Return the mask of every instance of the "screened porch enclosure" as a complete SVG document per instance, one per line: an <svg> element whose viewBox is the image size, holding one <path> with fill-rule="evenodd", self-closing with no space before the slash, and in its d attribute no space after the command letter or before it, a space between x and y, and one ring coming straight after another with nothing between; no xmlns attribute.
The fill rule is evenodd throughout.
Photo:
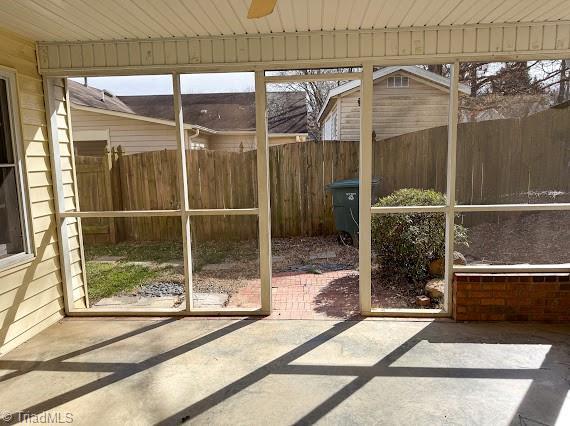
<svg viewBox="0 0 570 426"><path fill-rule="evenodd" d="M217 0L196 18L193 10L161 1L151 7L165 10L152 18L138 12L122 23L109 23L109 10L103 5L80 5L72 13L82 21L73 25L63 5L31 6L28 19L21 4L9 13L25 25L19 28L3 14L2 25L17 32L28 31L37 40L37 66L43 80L59 251L66 312L71 315L92 315L91 307L107 297L104 291L90 298L88 267L95 258L100 272L112 275L126 267L150 268L157 284L167 284L178 293L170 305L148 310L128 305L127 314L272 314L273 241L293 232L330 236L336 231L331 208L323 188L340 175L340 156L358 164L349 177L359 180L358 249L358 312L363 315L451 316L453 312L453 278L459 273L566 273L570 270L565 253L568 180L567 111L564 95L557 100L551 96L542 110L531 108L522 116L512 116L518 107L474 103L466 112L465 101L476 97L482 70L476 65L523 64L530 68L541 64L566 62L570 55L570 16L564 2L487 4L477 7L465 0L451 5L440 0L430 8L423 2L357 2L350 11L340 3L279 1L273 14L255 21L247 19L243 3L233 8L227 0ZM111 142L111 132L74 131L74 118L94 113L88 106L72 107L67 79L116 77L135 80L143 75L167 80L169 118L146 117L128 125L132 133L144 128L149 131L122 151ZM389 223L423 224L427 217L439 242L436 247L429 246L430 262L437 265L441 297L419 309L393 308L376 297L394 284L383 276L382 241L375 233ZM250 73L254 122L247 136L236 133L222 143L220 132L186 124L185 118L190 93L182 85L188 75ZM323 110L323 136L339 140L316 143L301 137L276 148L272 143L285 137L272 131L270 85L317 82L334 78L346 91L331 90L330 106ZM211 277L224 275L207 260L224 257L229 276L256 289L241 304L219 303L211 310L194 301L198 293L214 293ZM282 162L300 179L288 179L301 201L293 208L303 213L324 205L309 225L287 216L291 201L278 199L279 189L272 187L274 164L285 158L293 163ZM402 190L436 191L437 202L420 203L385 200ZM105 178L113 190L99 193L96 204L80 189ZM545 98L557 87L568 86L568 68L560 66L559 83L542 82ZM502 77L486 81L488 93L513 90L513 84ZM313 156L330 160L315 177L308 172ZM129 255L121 244L130 239L143 247ZM225 144L233 151L215 156L208 149ZM329 69L326 75L306 73L294 75L293 70ZM380 180L380 200L374 199L372 185L377 176ZM128 111L112 111L113 119L132 119ZM224 240L228 248L223 254L210 242ZM153 252L165 248L167 258L155 261ZM113 315L117 310L97 307L97 315ZM532 71L526 89L542 74ZM106 254L98 251L102 241L110 246ZM400 258L402 265L412 264L407 254ZM119 14L126 16L131 7L122 5ZM104 173L105 168L116 168L120 174ZM211 110L201 107L199 113L209 117ZM302 185L315 181L314 192ZM415 92L415 97L402 96L402 91ZM125 172L136 165L141 172Z"/></svg>
<svg viewBox="0 0 570 426"><path fill-rule="evenodd" d="M570 258L549 255L565 245L567 230L563 225L569 209L565 161L568 109L561 105L514 121L506 119L463 123L460 104L468 91L459 81L460 62L443 64L449 77L426 98L442 103L443 126L420 122L425 128L408 128L406 124L393 124L389 131L397 133L382 137L379 130L387 127L377 120L398 108L377 103L377 90L402 91L418 84L417 76L399 77L397 88L390 78L377 80L384 66L365 62L356 71L307 75L283 72L255 71L256 149L227 154L229 163L207 162L208 151L196 149L185 130L180 73L171 73L176 148L149 155L168 156L169 173L160 173L160 166L147 167L143 154L126 155L116 180L132 183L124 184L135 201L162 179L174 203L122 203L118 211L111 191L95 211L83 208L80 199L91 196L99 175L88 185L91 163L106 167L107 157L79 154L71 137L54 147L57 195L62 205L60 230L63 241L72 241L67 258L71 314L83 315L203 315L207 314L248 315L271 315L277 287L272 286L272 218L274 234L288 235L281 215L279 188L271 184L275 172L268 138L267 87L305 81L335 80L358 84L357 103L360 113L357 117L356 172L360 183L357 243L358 249L358 286L350 288L361 315L400 316L450 316L452 312L452 282L454 273L506 271L515 273L567 271ZM431 276L440 280L437 297L427 304L416 306L412 295L408 304L390 303L387 291L395 281L379 269L378 223L398 223L400 218L422 221L429 217L438 224L431 232L441 236L441 250L430 259L439 263L441 270ZM440 202L422 204L377 203L371 183L379 177L382 197L389 197L403 190L438 191ZM45 77L53 115L52 132L58 128L57 111L66 106L68 86L61 78ZM138 290L137 280L128 292L116 290L113 282L146 273L153 279ZM537 233L516 232L518 240L512 240L513 230L522 226L539 227L547 235L556 235L557 240L538 240ZM224 176L222 196L208 195L214 178ZM525 245L541 248L520 256L511 255ZM499 175L505 162L511 162L506 176ZM284 159L293 145L286 145L280 152ZM338 179L337 171L317 179ZM421 104L422 91L409 98ZM467 257L467 262L457 263L457 256ZM420 69L433 67L429 64L411 66ZM488 242L497 237L497 250ZM128 163L139 168L127 173ZM310 191L307 203L315 205ZM99 238L104 238L105 249L101 249ZM92 234L103 227L105 234ZM245 188L251 195L240 197ZM166 196L161 190L153 197ZM408 173L402 165L410 163ZM73 112L67 118L73 124ZM111 162L114 154L107 150Z"/></svg>

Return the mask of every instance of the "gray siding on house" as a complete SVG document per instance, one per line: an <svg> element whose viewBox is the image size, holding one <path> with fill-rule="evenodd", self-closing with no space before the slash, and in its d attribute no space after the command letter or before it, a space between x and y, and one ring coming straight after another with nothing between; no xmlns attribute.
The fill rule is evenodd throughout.
<svg viewBox="0 0 570 426"><path fill-rule="evenodd" d="M373 109L373 127L377 139L383 139L402 134L439 126L447 124L448 116L448 105L449 95L447 89L438 87L432 83L410 76L409 87L399 88L387 88L386 77L377 80L374 84ZM360 126L360 109L358 102L360 90L341 96L340 133L339 140L359 140Z"/></svg>

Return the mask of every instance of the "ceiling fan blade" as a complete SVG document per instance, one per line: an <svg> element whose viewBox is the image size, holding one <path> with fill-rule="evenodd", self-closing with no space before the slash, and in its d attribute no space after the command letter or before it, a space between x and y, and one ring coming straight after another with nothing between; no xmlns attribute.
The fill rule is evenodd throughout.
<svg viewBox="0 0 570 426"><path fill-rule="evenodd" d="M250 19L260 18L268 15L272 13L276 4L277 0L252 0L248 12L247 18Z"/></svg>

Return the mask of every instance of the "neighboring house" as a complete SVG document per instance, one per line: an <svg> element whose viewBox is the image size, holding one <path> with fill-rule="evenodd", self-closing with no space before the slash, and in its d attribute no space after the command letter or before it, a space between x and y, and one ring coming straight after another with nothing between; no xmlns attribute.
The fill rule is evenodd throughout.
<svg viewBox="0 0 570 426"><path fill-rule="evenodd" d="M383 139L436 126L447 125L450 79L415 66L389 66L374 72L373 115L373 129L377 139ZM326 101L318 116L318 120L322 133L322 138L326 140L336 140L353 141L360 140L360 81L355 80L342 85L330 91ZM460 84L460 93L469 95L469 87Z"/></svg>
<svg viewBox="0 0 570 426"><path fill-rule="evenodd" d="M172 95L128 96L116 96L109 92L69 80L73 134L76 152L80 155L103 155L106 149L121 146L125 154L176 148L176 135ZM231 151L244 151L256 149L255 128L255 92L239 93L182 94L185 143L189 148ZM305 141L307 137L307 110L304 92L268 92L268 108L269 144L274 145Z"/></svg>

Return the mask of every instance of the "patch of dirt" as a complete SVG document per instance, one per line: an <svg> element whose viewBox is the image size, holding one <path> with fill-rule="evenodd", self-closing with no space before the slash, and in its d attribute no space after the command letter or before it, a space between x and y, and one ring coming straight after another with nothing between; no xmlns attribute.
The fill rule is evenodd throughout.
<svg viewBox="0 0 570 426"><path fill-rule="evenodd" d="M354 271L352 275L341 280L331 280L330 285L325 288L326 297L322 293L319 300L336 308L339 303L354 307L345 311L351 315L358 311L358 249L352 246L340 245L335 236L319 236L315 237L279 238L272 240L273 273L293 272L317 274L341 270ZM249 284L259 280L258 242L254 239L229 244L225 243L218 246L214 242L208 250L224 254L216 257L212 256L211 263L202 264L193 274L193 290L197 293L225 293L230 297ZM415 308L415 297L423 293L423 286L415 286L404 279L385 274L376 266L373 270L372 284L373 306L388 308ZM183 285L184 281L182 265L163 267L160 263L153 266L159 270L164 269L159 279L143 285L136 290L137 294L150 297L173 296L183 297Z"/></svg>
<svg viewBox="0 0 570 426"><path fill-rule="evenodd" d="M458 250L464 254L468 263L505 264L533 263L538 264L553 264L570 262L570 212L511 212L510 213L488 214L485 218L485 222L468 227L468 233L469 247L459 247Z"/></svg>
<svg viewBox="0 0 570 426"><path fill-rule="evenodd" d="M258 244L257 240L247 240L233 243L224 247L218 251L223 251L223 260L216 260L205 265L216 265L221 266L220 269L214 269L204 268L204 265L193 273L192 279L193 283L193 291L201 293L226 293L231 296L250 282L259 279L259 267ZM231 265L228 269L220 265ZM200 250L199 246L196 250Z"/></svg>
<svg viewBox="0 0 570 426"><path fill-rule="evenodd" d="M434 308L440 308L439 301L431 299L431 305L421 307L416 304L416 296L425 295L425 283L414 283L403 277L392 274L383 271L378 266L372 269L372 306L378 308L415 308L419 309Z"/></svg>
<svg viewBox="0 0 570 426"><path fill-rule="evenodd" d="M324 290L326 298L322 295L319 300L330 299L326 304L336 305L341 301L345 304L352 299L354 306L354 310L358 309L358 249L353 246L339 245L336 236L318 236L312 237L277 238L272 240L273 273L293 272L318 274L324 272L343 270L352 270L356 273L341 280L333 280ZM251 281L259 279L259 269L257 255L257 241L242 241L235 247L224 261L224 264L233 264L229 270L222 266L219 270L201 270L193 274L194 288L195 292L222 292L232 295ZM373 299L373 306L387 308L419 308L415 303L416 296L424 294L423 285L415 285L403 279L384 273L377 266L373 271L372 289ZM438 308L438 302L434 301L430 307Z"/></svg>
<svg viewBox="0 0 570 426"><path fill-rule="evenodd" d="M312 268L327 271L345 269L358 269L358 249L353 246L341 245L337 242L336 236L317 236L315 237L278 238L272 240L273 272L308 271ZM334 253L334 256L327 255Z"/></svg>
<svg viewBox="0 0 570 426"><path fill-rule="evenodd" d="M288 272L312 272L316 273L348 269L357 269L358 259L358 250L351 246L339 245L335 236L320 236L316 237L278 238L272 239L273 273ZM252 240L236 242L232 247L228 248L222 263L215 263L220 269L202 268L193 274L194 291L207 293L216 292L221 292L233 295L241 288L251 282L259 279L258 240ZM228 268L224 265L232 265Z"/></svg>

